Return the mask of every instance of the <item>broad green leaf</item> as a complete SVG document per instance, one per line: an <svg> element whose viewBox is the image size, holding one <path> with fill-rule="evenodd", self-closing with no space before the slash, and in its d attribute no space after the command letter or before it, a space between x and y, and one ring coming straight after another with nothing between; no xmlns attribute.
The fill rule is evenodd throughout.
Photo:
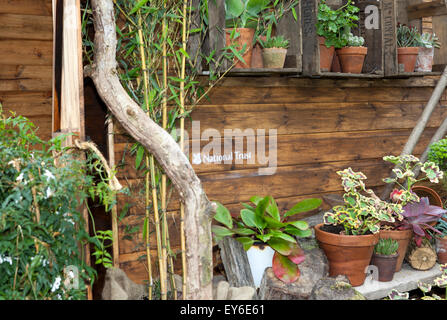
<svg viewBox="0 0 447 320"><path fill-rule="evenodd" d="M247 4L246 5L246 9L251 15L256 16L263 10L267 7L270 2L270 0L248 0Z"/></svg>
<svg viewBox="0 0 447 320"><path fill-rule="evenodd" d="M292 243L296 243L296 239L293 237L287 234L280 231L274 230L270 230L270 232L274 237L283 239L284 240Z"/></svg>
<svg viewBox="0 0 447 320"><path fill-rule="evenodd" d="M275 252L272 263L272 268L274 273L276 277L285 283L292 283L299 279L300 271L297 265L290 260L285 256L282 255L277 252Z"/></svg>
<svg viewBox="0 0 447 320"><path fill-rule="evenodd" d="M234 232L225 227L213 225L212 227L212 231L218 241L225 237L234 235Z"/></svg>
<svg viewBox="0 0 447 320"><path fill-rule="evenodd" d="M233 227L233 222L232 217L228 209L218 202L215 202L217 205L216 213L214 217L215 220L221 223L227 227L227 228L232 229Z"/></svg>
<svg viewBox="0 0 447 320"><path fill-rule="evenodd" d="M239 17L243 12L245 8L243 1L239 0L225 0L225 4L226 14L227 19L233 19Z"/></svg>
<svg viewBox="0 0 447 320"><path fill-rule="evenodd" d="M322 204L322 200L318 198L312 198L310 199L306 199L299 202L294 206L287 212L285 213L284 217L292 216L293 215L304 212L310 211L316 209Z"/></svg>
<svg viewBox="0 0 447 320"><path fill-rule="evenodd" d="M138 145L136 157L135 162L135 166L137 170L140 167L141 163L142 160L145 153L145 150L143 146L139 145Z"/></svg>
<svg viewBox="0 0 447 320"><path fill-rule="evenodd" d="M266 210L270 203L270 196L266 196L266 197L259 201L256 207L255 211L257 214L258 215L262 217L262 215L263 217Z"/></svg>
<svg viewBox="0 0 447 320"><path fill-rule="evenodd" d="M250 229L246 228L236 228L231 230L233 231L233 232L239 235L245 236L248 235L254 235L256 232Z"/></svg>
<svg viewBox="0 0 447 320"><path fill-rule="evenodd" d="M258 230L262 230L266 227L266 223L263 218L258 215L254 212L248 209L242 209L241 212L241 218L244 223L248 226L257 228Z"/></svg>
<svg viewBox="0 0 447 320"><path fill-rule="evenodd" d="M308 237L312 234L312 231L309 229L305 230L301 230L294 227L294 226L289 225L285 227L284 232L286 232L295 236L303 238Z"/></svg>
<svg viewBox="0 0 447 320"><path fill-rule="evenodd" d="M260 201L264 199L263 198L259 196L252 196L250 199L250 201L256 205L257 206Z"/></svg>
<svg viewBox="0 0 447 320"><path fill-rule="evenodd" d="M304 231L305 230L309 229L309 226L307 222L305 221L290 221L292 222L287 222L288 225L292 225L297 228Z"/></svg>
<svg viewBox="0 0 447 320"><path fill-rule="evenodd" d="M252 238L246 237L239 237L235 239L243 245L245 251L249 250L252 245L253 245L254 241Z"/></svg>
<svg viewBox="0 0 447 320"><path fill-rule="evenodd" d="M273 218L277 221L280 222L281 219L280 214L276 201L271 196L270 203L266 210L270 215Z"/></svg>
<svg viewBox="0 0 447 320"><path fill-rule="evenodd" d="M305 254L301 247L297 244L294 244L292 247L292 251L290 255L288 255L288 259L290 260L297 265L305 261Z"/></svg>
<svg viewBox="0 0 447 320"><path fill-rule="evenodd" d="M272 235L273 234L270 233L266 234L257 234L256 237L263 242L266 243L271 239Z"/></svg>
<svg viewBox="0 0 447 320"><path fill-rule="evenodd" d="M272 238L267 242L269 246L270 246L276 251L283 255L288 256L292 251L292 243L288 241L279 238L273 237L275 238Z"/></svg>
<svg viewBox="0 0 447 320"><path fill-rule="evenodd" d="M267 224L267 227L273 229L278 229L283 227L287 225L286 224L278 221L270 217L266 216L264 216L264 219Z"/></svg>

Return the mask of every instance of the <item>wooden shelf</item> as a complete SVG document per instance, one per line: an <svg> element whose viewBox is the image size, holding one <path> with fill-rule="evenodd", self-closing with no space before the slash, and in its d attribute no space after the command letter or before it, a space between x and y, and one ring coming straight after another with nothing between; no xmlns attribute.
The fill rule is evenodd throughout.
<svg viewBox="0 0 447 320"><path fill-rule="evenodd" d="M432 0L434 1L421 3L415 5L409 6L407 8L408 19L410 20L417 19L425 17L438 16L447 14L447 4L445 0Z"/></svg>
<svg viewBox="0 0 447 320"><path fill-rule="evenodd" d="M271 75L289 75L294 74L294 75L298 74L299 70L296 68L279 68L275 69L263 68L249 68L245 69L237 68L238 69L233 69L228 72L228 75L235 76L250 76Z"/></svg>

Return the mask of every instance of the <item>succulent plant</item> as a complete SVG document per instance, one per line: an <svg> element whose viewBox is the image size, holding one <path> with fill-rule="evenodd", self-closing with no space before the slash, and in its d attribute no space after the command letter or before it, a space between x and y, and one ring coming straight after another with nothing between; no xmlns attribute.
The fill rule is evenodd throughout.
<svg viewBox="0 0 447 320"><path fill-rule="evenodd" d="M381 238L375 246L374 249L374 253L382 255L390 256L396 254L399 247L399 244L397 240L390 238Z"/></svg>

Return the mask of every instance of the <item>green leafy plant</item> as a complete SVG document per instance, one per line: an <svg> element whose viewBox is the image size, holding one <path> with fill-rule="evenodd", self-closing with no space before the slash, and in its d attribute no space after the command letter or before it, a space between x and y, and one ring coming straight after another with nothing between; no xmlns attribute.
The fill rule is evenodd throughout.
<svg viewBox="0 0 447 320"><path fill-rule="evenodd" d="M411 28L407 26L402 24L398 24L397 29L397 43L398 47L418 47L420 43L421 39L421 37L417 27L411 27Z"/></svg>
<svg viewBox="0 0 447 320"><path fill-rule="evenodd" d="M94 282L95 270L85 264L82 257L89 253L80 251L77 245L92 241L85 229L85 223L79 210L80 206L88 196L85 187L94 185L93 176L86 171L86 163L75 158L74 153L62 148L61 143L65 136L56 137L47 142L38 138L33 124L26 118L19 116L6 117L0 110L0 261L0 299L84 299L86 292L86 282ZM79 288L68 288L63 285L65 277L64 272L69 265L79 270Z"/></svg>
<svg viewBox="0 0 447 320"><path fill-rule="evenodd" d="M430 161L423 163L416 157L412 155L407 155L393 156L392 155L383 157L383 160L391 163L395 165L395 167L392 171L394 176L383 179L384 183L396 183L401 189L395 189L391 192L390 197L393 202L398 202L404 205L411 202L420 202L419 198L411 189L416 183L428 180L433 183L439 183L439 180L443 178L443 173L435 163ZM414 171L418 166L425 175L419 179L415 178Z"/></svg>
<svg viewBox="0 0 447 320"><path fill-rule="evenodd" d="M341 48L350 45L361 43L360 36L359 39L354 39L350 29L357 26L358 14L360 10L353 4L352 0L348 0L346 4L335 10L332 9L327 5L325 0L321 0L318 9L316 26L318 35L325 38L325 44L328 48L332 46L336 48Z"/></svg>
<svg viewBox="0 0 447 320"><path fill-rule="evenodd" d="M446 171L447 169L447 139L442 139L436 142L435 142L430 145L427 157L427 160L435 163L442 171Z"/></svg>
<svg viewBox="0 0 447 320"><path fill-rule="evenodd" d="M344 198L345 205L339 206L335 206L331 211L324 213L324 223L329 225L342 226L346 235L361 235L369 233L378 233L380 229L380 222L385 222L394 223L396 218L402 220L402 206L399 204L389 203L380 199L371 189L367 189L364 182L367 178L362 172L354 172L350 167L342 171L336 172L342 178L342 185L345 191Z"/></svg>
<svg viewBox="0 0 447 320"><path fill-rule="evenodd" d="M283 48L287 49L289 46L289 40L284 38L283 36L277 36L275 37L267 38L265 41L261 40L260 41L261 46L264 48Z"/></svg>
<svg viewBox="0 0 447 320"><path fill-rule="evenodd" d="M347 42L347 46L355 47L359 47L363 46L363 45L365 41L363 37L359 36L354 36L351 32L348 36Z"/></svg>
<svg viewBox="0 0 447 320"><path fill-rule="evenodd" d="M422 291L423 295L422 300L447 300L447 264L440 265L441 275L433 280L433 284L438 287L446 289L446 294L444 298L441 297L433 293L431 295L427 295L432 289L432 284L429 284L418 281L418 288ZM409 292L402 293L395 289L393 289L388 295L388 300L409 300Z"/></svg>
<svg viewBox="0 0 447 320"><path fill-rule="evenodd" d="M381 238L375 246L374 249L374 253L381 255L384 255L389 256L397 254L397 252L399 245L398 241L391 238Z"/></svg>
<svg viewBox="0 0 447 320"><path fill-rule="evenodd" d="M281 215L276 202L271 196L261 197L255 196L250 199L252 205L243 203L244 208L240 212L240 216L234 219L228 210L221 204L217 202L217 210L214 219L222 225L214 225L212 229L216 242L225 237L233 237L242 244L245 250L249 250L251 246L257 242L261 242L270 246L275 252L273 260L273 271L278 278L285 282L294 282L299 276L299 270L297 265L305 260L303 252L299 246L295 237L307 237L311 235L311 231L306 221L286 221L286 218L318 208L321 204L323 200L314 198L303 200L299 202L288 211Z"/></svg>
<svg viewBox="0 0 447 320"><path fill-rule="evenodd" d="M258 15L269 6L270 0L225 0L226 20L226 26L229 28L243 28L247 27L256 29L258 19Z"/></svg>
<svg viewBox="0 0 447 320"><path fill-rule="evenodd" d="M440 48L441 46L441 44L438 37L433 33L424 33L420 36L419 41L419 45L420 47L429 48Z"/></svg>

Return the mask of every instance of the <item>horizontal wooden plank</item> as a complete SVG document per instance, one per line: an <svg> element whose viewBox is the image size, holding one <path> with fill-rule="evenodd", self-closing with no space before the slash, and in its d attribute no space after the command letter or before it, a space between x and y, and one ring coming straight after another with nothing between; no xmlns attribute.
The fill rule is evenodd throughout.
<svg viewBox="0 0 447 320"><path fill-rule="evenodd" d="M0 13L0 39L17 39L40 40L52 40L53 34L53 24L52 17L48 15L46 16L29 15Z"/></svg>
<svg viewBox="0 0 447 320"><path fill-rule="evenodd" d="M53 81L52 80L52 66L46 66L14 65L2 65L0 69L0 80L10 80L33 79L37 79L49 82Z"/></svg>
<svg viewBox="0 0 447 320"><path fill-rule="evenodd" d="M18 14L25 15L39 15L52 16L52 0L0 0L0 13Z"/></svg>
<svg viewBox="0 0 447 320"><path fill-rule="evenodd" d="M52 66L52 56L53 46L52 41L38 40L0 40L0 54L1 58L0 63L3 65L41 65Z"/></svg>
<svg viewBox="0 0 447 320"><path fill-rule="evenodd" d="M46 91L52 89L52 84L51 80L35 79L30 79L8 80L0 80L0 91Z"/></svg>
<svg viewBox="0 0 447 320"><path fill-rule="evenodd" d="M25 117L46 116L52 117L52 106L51 99L43 99L27 102L21 103L7 104L3 105L3 109L4 113L15 112L17 115L21 115Z"/></svg>
<svg viewBox="0 0 447 320"><path fill-rule="evenodd" d="M311 90L307 88L297 87L281 87L277 88L267 87L262 89L254 87L244 87L242 91L240 87L215 87L212 91L206 104L218 105L224 103L227 105L232 104L286 104L309 103L334 103L357 102L368 102L373 103L378 101L383 102L426 102L431 98L432 91L427 88L416 87L409 90L406 88L396 88L384 87L382 88L372 87L367 90L363 88L326 88L316 87Z"/></svg>
<svg viewBox="0 0 447 320"><path fill-rule="evenodd" d="M265 154L261 148L259 156L256 144L251 151L247 146L247 139L244 140L241 150L236 150L234 138L215 140L222 146L221 155L232 155L233 160L226 164L222 161L218 163L207 162L205 157L201 156L203 162L199 164L193 164L193 168L197 173L216 172L264 167L268 165L263 158L264 154L268 159L270 153L273 159L276 151L276 165L280 167L292 165L376 158L386 155L391 151L398 152L402 149L411 133L411 129L406 130L341 132L314 134L304 134L282 135L277 136L277 144L270 149L269 138L265 136ZM142 177L144 173L135 171L135 157L130 154L130 145L121 143L115 145L116 159L123 159L127 163L120 168L117 174L119 178L133 179ZM436 130L435 128L428 128L423 134L415 152L422 153ZM250 152L251 158L246 160L236 161L235 152L244 153ZM200 150L204 150L209 141L202 141ZM225 151L223 147L225 144L231 146L230 150ZM191 148L189 158L193 159Z"/></svg>

